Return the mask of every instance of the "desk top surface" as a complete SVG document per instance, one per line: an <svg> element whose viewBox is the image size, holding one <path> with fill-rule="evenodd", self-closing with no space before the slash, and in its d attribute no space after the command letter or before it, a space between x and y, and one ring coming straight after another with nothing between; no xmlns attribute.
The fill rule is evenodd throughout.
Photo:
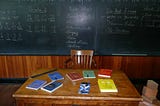
<svg viewBox="0 0 160 106"><path fill-rule="evenodd" d="M59 88L55 91L53 93L49 93L41 90L34 90L26 89L25 87L36 79L47 80L45 81L49 82L51 81L48 76L47 74L42 75L34 78L30 78L16 91L13 95L13 97L18 98L37 98L59 99L81 99L88 100L86 99L93 100L118 100L137 101L141 101L142 99L140 95L137 91L136 89L125 74L121 71L115 71L113 70L112 74L111 79L113 79L118 90L118 92L110 93L101 93L99 89L98 84L97 82L99 77L97 75L98 70L94 70L96 77L96 78L89 79L85 79L85 78L82 80L74 82L70 81L66 75L66 73L73 72L78 72L82 74L82 71L84 70L78 69L79 70L71 69L60 69L56 70L58 71L64 76L63 85L63 86ZM84 82L82 81L86 81L91 83L91 87L90 92L89 94L78 94L79 87L81 82ZM40 73L43 71L47 71L50 69L43 69L38 71Z"/></svg>

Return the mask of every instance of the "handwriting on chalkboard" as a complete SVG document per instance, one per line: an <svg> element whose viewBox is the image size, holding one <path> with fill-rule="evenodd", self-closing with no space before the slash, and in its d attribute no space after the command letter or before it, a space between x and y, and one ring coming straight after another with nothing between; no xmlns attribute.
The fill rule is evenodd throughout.
<svg viewBox="0 0 160 106"><path fill-rule="evenodd" d="M78 36L78 32L66 32L66 39L67 37L66 44L68 48L71 48L80 49L82 45L83 45L87 46L88 44L88 43L80 39L78 39L79 35Z"/></svg>
<svg viewBox="0 0 160 106"><path fill-rule="evenodd" d="M160 0L0 0L0 54L7 53L12 54L13 52L9 50L15 50L14 52L26 53L27 55L28 51L31 54L36 52L41 54L41 51L52 54L66 54L70 53L64 52L72 49L92 49L96 50L100 54L105 55L109 53L112 54L117 54L121 53L128 54L128 53L135 54L135 53L140 54L151 52L159 52L160 45L157 37L160 33ZM61 50L65 51L61 53Z"/></svg>
<svg viewBox="0 0 160 106"><path fill-rule="evenodd" d="M1 32L0 35L0 41L22 41L23 40L22 35L21 33L17 33L19 34L15 33L6 33L8 32L4 33Z"/></svg>

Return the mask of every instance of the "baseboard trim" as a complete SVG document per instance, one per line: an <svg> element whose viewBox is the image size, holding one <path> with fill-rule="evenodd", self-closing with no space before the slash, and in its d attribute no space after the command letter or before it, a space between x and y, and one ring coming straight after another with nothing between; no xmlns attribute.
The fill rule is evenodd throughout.
<svg viewBox="0 0 160 106"><path fill-rule="evenodd" d="M24 83L27 79L28 78L0 78L0 83L16 83L20 84Z"/></svg>

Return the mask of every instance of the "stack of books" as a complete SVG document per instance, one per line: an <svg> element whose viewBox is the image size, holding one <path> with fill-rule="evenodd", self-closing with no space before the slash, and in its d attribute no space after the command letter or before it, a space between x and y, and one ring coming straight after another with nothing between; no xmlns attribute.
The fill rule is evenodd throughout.
<svg viewBox="0 0 160 106"><path fill-rule="evenodd" d="M64 84L58 80L62 80L65 78L58 72L52 72L54 73L49 73L48 76L51 80L48 84L47 81L43 80L40 80L36 79L25 87L28 89L36 90L40 89L45 91L51 93L62 86Z"/></svg>
<svg viewBox="0 0 160 106"><path fill-rule="evenodd" d="M31 83L26 86L27 89L37 90L40 89L47 92L51 93L53 92L62 86L63 86L63 82L59 80L63 80L64 78L62 74L57 71L56 72L50 73L48 74L48 78L49 77L51 81L48 83L44 80L40 80L36 79ZM110 79L112 71L113 70L107 69L100 69L98 72L98 76L103 77L105 78L98 79L98 85L101 93L102 92L118 92L118 89L117 89L115 84L113 80L111 79ZM84 70L83 69L82 74L81 74L77 72L69 72L65 75L72 81L77 81L81 80L85 78L87 79L88 78L96 78L95 72L92 70ZM80 87L78 91L79 94L88 94L90 92L90 88L91 86L90 82L83 82L83 80L80 84Z"/></svg>

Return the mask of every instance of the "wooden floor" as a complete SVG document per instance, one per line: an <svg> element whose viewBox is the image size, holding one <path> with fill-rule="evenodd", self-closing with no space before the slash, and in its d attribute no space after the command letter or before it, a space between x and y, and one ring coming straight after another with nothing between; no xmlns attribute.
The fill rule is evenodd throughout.
<svg viewBox="0 0 160 106"><path fill-rule="evenodd" d="M15 106L15 101L13 97L12 98L12 94L22 85L20 84L16 84L10 83L12 84L4 83L6 84L3 83L1 84L0 85L0 106Z"/></svg>

